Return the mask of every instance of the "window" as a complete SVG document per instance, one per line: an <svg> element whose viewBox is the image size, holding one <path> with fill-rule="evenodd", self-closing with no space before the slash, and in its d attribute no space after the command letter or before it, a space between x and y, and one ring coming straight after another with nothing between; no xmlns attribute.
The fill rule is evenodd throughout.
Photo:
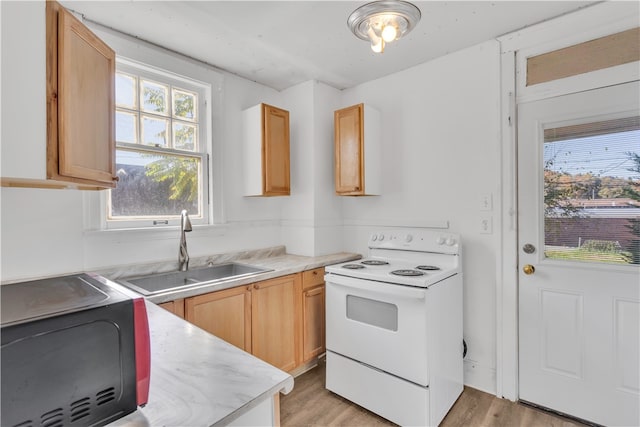
<svg viewBox="0 0 640 427"><path fill-rule="evenodd" d="M622 264L640 264L640 116L623 118L548 129L544 130L545 257L553 259L575 261Z"/></svg>
<svg viewBox="0 0 640 427"><path fill-rule="evenodd" d="M194 223L208 223L208 187L207 183L208 155L207 122L205 116L208 85L179 76L127 62L118 62L116 74L116 169L118 179L117 188L109 191L107 206L107 228L122 228L173 224L179 217L182 210L186 209Z"/></svg>

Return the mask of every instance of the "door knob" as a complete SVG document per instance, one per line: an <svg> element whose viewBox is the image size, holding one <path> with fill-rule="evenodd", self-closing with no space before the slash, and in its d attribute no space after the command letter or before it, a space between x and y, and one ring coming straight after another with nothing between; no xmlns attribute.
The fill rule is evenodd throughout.
<svg viewBox="0 0 640 427"><path fill-rule="evenodd" d="M535 268L533 265L527 264L523 266L523 271L526 275L530 275L534 273L535 272Z"/></svg>

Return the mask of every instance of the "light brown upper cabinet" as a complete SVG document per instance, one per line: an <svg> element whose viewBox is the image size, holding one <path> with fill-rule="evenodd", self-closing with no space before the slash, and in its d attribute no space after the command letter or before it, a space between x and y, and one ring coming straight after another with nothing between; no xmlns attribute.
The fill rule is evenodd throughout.
<svg viewBox="0 0 640 427"><path fill-rule="evenodd" d="M244 178L244 196L284 196L290 194L290 153L289 130L289 111L265 104L260 104L243 111L243 144L245 164Z"/></svg>
<svg viewBox="0 0 640 427"><path fill-rule="evenodd" d="M2 116L2 186L57 188L99 189L115 187L114 89L115 75L115 52L65 9L54 1L40 2L2 2L2 36L12 40L2 48L3 77Z"/></svg>
<svg viewBox="0 0 640 427"><path fill-rule="evenodd" d="M380 113L372 107L361 104L334 111L335 182L335 190L338 195L352 196L379 195L381 190L380 165L381 161L380 150Z"/></svg>

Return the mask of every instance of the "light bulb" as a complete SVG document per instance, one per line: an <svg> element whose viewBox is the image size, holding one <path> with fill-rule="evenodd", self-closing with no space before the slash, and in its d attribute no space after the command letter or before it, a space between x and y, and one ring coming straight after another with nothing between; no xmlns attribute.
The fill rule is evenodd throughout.
<svg viewBox="0 0 640 427"><path fill-rule="evenodd" d="M386 25L382 30L381 35L383 40L387 42L390 42L396 39L397 34L397 30L395 26L391 25Z"/></svg>
<svg viewBox="0 0 640 427"><path fill-rule="evenodd" d="M371 26L368 26L368 31L367 31L369 38L371 42L371 48L373 52L378 53L382 53L384 50L384 40L381 38L377 36L377 35Z"/></svg>
<svg viewBox="0 0 640 427"><path fill-rule="evenodd" d="M373 52L378 53L382 53L384 50L384 45L385 43L383 39L378 38L376 41L372 40L371 43L371 48Z"/></svg>

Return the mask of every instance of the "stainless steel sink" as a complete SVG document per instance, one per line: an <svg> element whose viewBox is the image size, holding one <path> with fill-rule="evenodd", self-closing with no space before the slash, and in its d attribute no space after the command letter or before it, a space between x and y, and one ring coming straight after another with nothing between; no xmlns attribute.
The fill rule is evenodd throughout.
<svg viewBox="0 0 640 427"><path fill-rule="evenodd" d="M226 263L200 268L196 268L186 271L178 271L131 278L124 280L119 280L120 283L144 295L150 295L182 289L186 289L199 286L255 275L273 270L244 264L234 263Z"/></svg>

